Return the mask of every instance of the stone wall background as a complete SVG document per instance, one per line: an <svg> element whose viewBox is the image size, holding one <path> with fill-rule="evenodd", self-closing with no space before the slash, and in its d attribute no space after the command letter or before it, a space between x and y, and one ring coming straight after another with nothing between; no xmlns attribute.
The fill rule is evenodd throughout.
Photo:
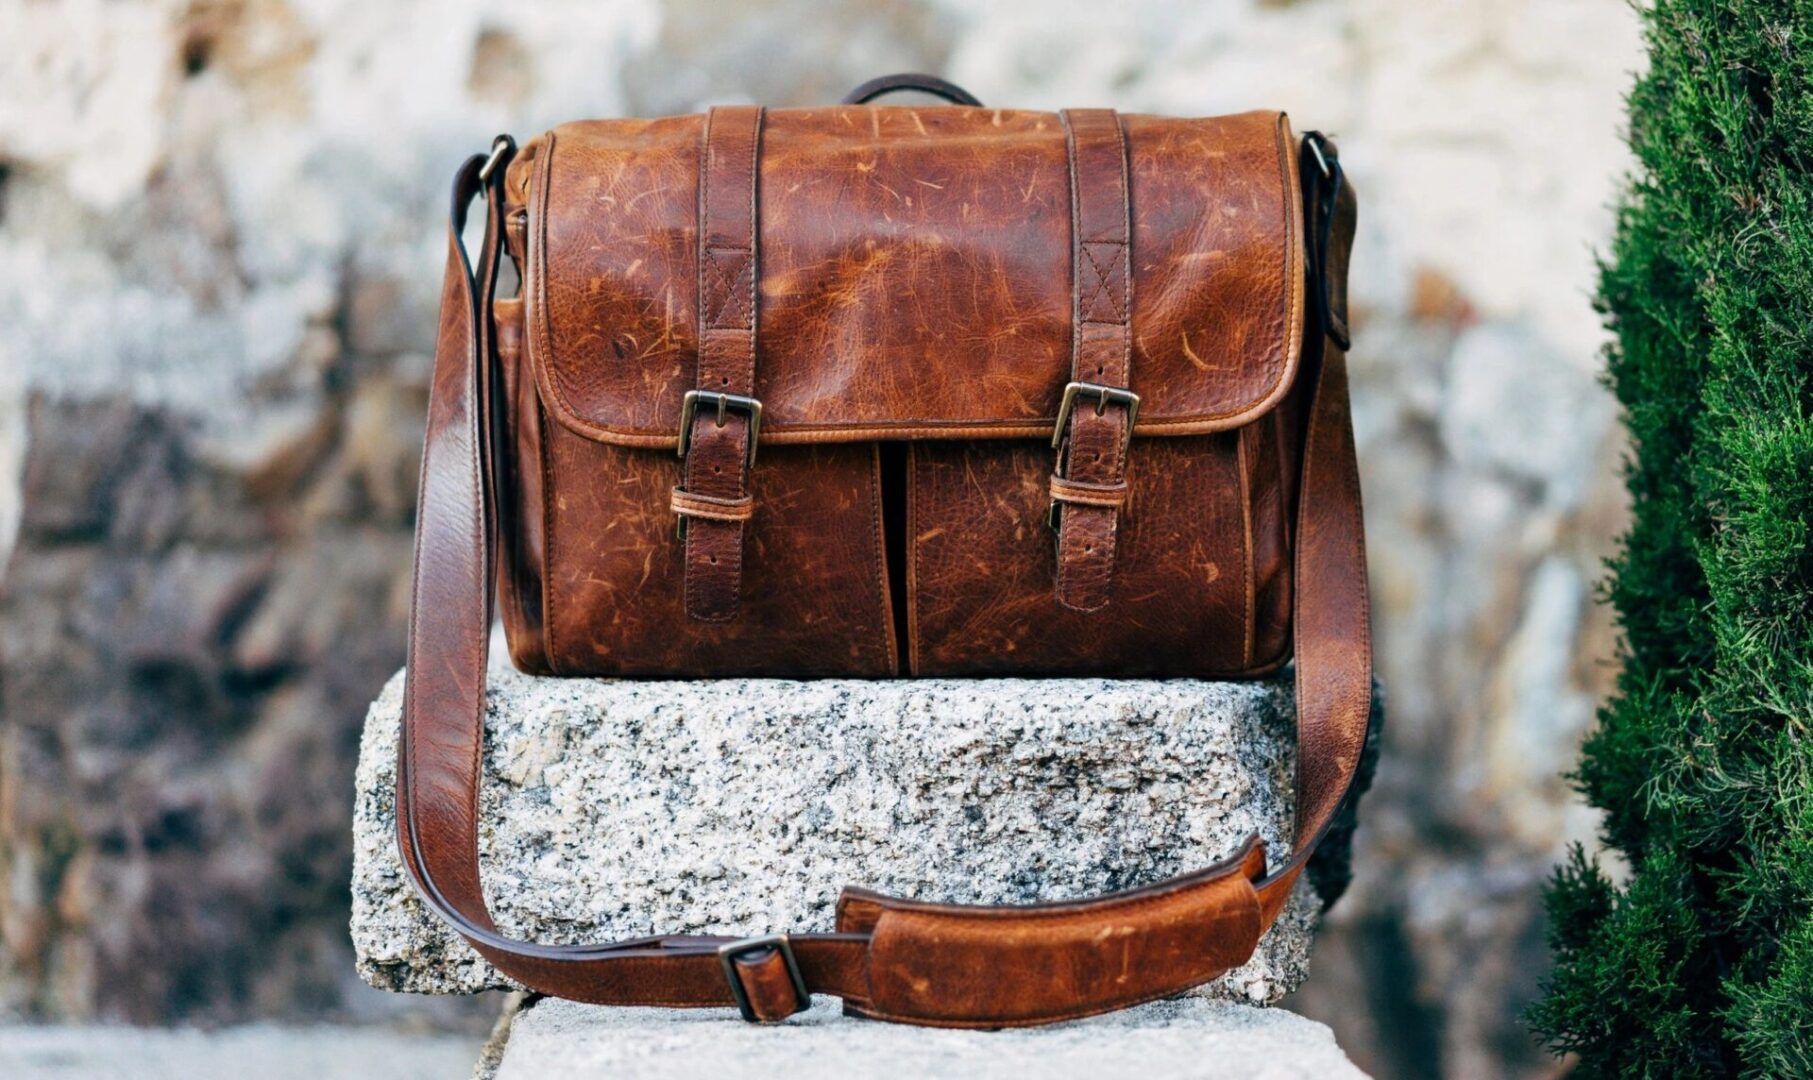
<svg viewBox="0 0 1813 1080"><path fill-rule="evenodd" d="M1596 381L1602 337L1589 297L1621 170L1621 94L1640 58L1634 15L1620 0L1227 0L1133 3L626 0L485 4L470 0L16 0L0 9L0 482L0 807L0 1012L31 1017L218 1021L250 1016L359 1019L416 1007L357 987L345 933L352 764L362 708L400 661L414 471L435 311L446 184L457 161L503 129L526 135L567 117L684 111L715 100L820 103L878 72L938 70L996 104L1206 113L1272 105L1339 137L1363 206L1354 273L1357 399L1383 674L1392 695L1385 759L1359 835L1358 881L1333 915L1297 1008L1330 1022L1355 1060L1380 1076L1541 1076L1553 1070L1516 1021L1546 965L1536 890L1564 844L1595 829L1561 778L1611 674L1614 634L1592 588L1623 519L1615 411Z"/></svg>

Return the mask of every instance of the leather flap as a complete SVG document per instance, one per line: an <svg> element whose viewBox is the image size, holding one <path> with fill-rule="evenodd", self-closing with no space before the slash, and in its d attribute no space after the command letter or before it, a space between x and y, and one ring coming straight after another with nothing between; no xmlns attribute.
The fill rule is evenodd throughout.
<svg viewBox="0 0 1813 1080"><path fill-rule="evenodd" d="M1072 217L1065 133L1058 114L972 108L845 107L768 111L759 153L756 396L764 403L763 443L906 438L1049 437L1073 361ZM528 343L544 404L561 423L592 438L626 445L673 446L684 392L695 387L700 283L697 236L702 116L565 124L524 147L507 176L510 210L527 207L525 277ZM1259 112L1193 121L1124 114L1131 191L1132 389L1142 396L1137 435L1195 434L1240 426L1271 408L1289 391L1300 353L1305 272L1295 141L1282 113Z"/></svg>

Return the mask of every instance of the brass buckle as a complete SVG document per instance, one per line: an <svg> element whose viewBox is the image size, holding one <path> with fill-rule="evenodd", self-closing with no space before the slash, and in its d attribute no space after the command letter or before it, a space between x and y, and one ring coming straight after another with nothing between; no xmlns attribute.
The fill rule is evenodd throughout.
<svg viewBox="0 0 1813 1080"><path fill-rule="evenodd" d="M1102 415L1108 404L1123 404L1128 411L1121 449L1124 454L1129 448L1140 404L1140 396L1127 389L1077 381L1066 384L1055 424L1051 445L1054 450L1062 446L1068 423L1078 397L1094 398L1096 415Z"/></svg>
<svg viewBox="0 0 1813 1080"><path fill-rule="evenodd" d="M810 1006L810 996L787 933L734 940L719 947L718 956L734 999L744 1020L750 1022L760 1022L750 1003L748 994L733 964L738 957L761 948L774 948L779 950L802 1009Z"/></svg>
<svg viewBox="0 0 1813 1080"><path fill-rule="evenodd" d="M763 410L762 404L757 398L702 390L690 390L684 395L681 413L677 446L677 456L684 459L689 451L694 417L701 401L716 404L716 426L723 428L728 410L735 408L749 416L749 440L746 463L751 468L755 461Z"/></svg>
<svg viewBox="0 0 1813 1080"><path fill-rule="evenodd" d="M728 411L734 408L747 414L749 418L749 439L745 466L752 469L755 462L763 411L762 403L757 398L702 390L690 390L683 397L677 444L677 456L683 461L689 452L694 418L702 400L716 406L716 425L720 428L724 425ZM687 532L687 516L676 515L676 538L684 540Z"/></svg>
<svg viewBox="0 0 1813 1080"><path fill-rule="evenodd" d="M1127 417L1120 451L1125 454L1129 449L1140 405L1140 396L1128 389L1072 380L1066 385L1054 427L1051 445L1054 450L1062 448L1068 423L1079 396L1094 399L1096 415L1102 415L1108 404L1121 404L1127 407ZM1048 528L1055 530L1058 525L1061 504L1055 498L1049 503L1046 518Z"/></svg>

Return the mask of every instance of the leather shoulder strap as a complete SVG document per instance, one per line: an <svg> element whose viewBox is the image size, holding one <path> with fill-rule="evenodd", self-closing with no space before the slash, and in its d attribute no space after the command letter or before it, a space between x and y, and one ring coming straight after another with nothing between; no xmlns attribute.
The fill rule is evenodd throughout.
<svg viewBox="0 0 1813 1080"><path fill-rule="evenodd" d="M557 946L511 939L496 930L480 885L477 840L494 523L488 466L493 451L483 409L496 366L486 334L497 255L501 178L474 156L456 175L441 321L424 453L403 725L398 750L397 826L400 856L425 902L500 970L538 991L603 1005L738 1006L749 1020L777 1020L806 1007L813 992L842 996L849 1011L882 1019L951 1027L996 1027L1054 1022L1118 1008L1198 985L1245 961L1277 913L1352 783L1370 713L1370 644L1358 483L1348 412L1344 353L1326 337L1314 364L1298 522L1296 628L1299 742L1297 835L1292 855L1270 875L1257 837L1224 863L1156 885L1083 901L1017 907L976 907L920 903L849 889L839 902L837 932L738 940L707 936L660 937L591 945ZM459 242L468 203L483 190L491 214L477 281ZM1351 195L1344 204L1316 202L1346 216L1336 231L1351 230Z"/></svg>

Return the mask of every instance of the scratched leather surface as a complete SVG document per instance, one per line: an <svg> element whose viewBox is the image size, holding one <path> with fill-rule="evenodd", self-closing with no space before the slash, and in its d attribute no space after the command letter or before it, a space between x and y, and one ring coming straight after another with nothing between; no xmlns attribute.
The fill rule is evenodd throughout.
<svg viewBox="0 0 1813 1080"><path fill-rule="evenodd" d="M750 487L762 510L748 522L740 604L735 618L723 622L689 619L684 602L684 545L677 540L668 498L679 471L675 455L597 443L555 426L546 445L547 489L557 493L546 510L545 645L550 668L557 674L649 675L714 674L790 677L834 675L884 677L896 673L893 623L886 593L875 446L865 444L768 448L750 475Z"/></svg>
<svg viewBox="0 0 1813 1080"><path fill-rule="evenodd" d="M746 476L754 511L734 530L693 518L693 539L727 531L730 539L692 552L676 536L672 489L701 486L672 453L682 394L699 384L700 296L712 307L705 324L742 324L725 278L700 258L701 117L570 123L525 146L506 177L506 245L524 269L523 298L496 304L498 353L508 401L498 497L507 522L498 570L499 606L515 663L529 671L575 675L1249 675L1274 669L1289 656L1293 503L1302 397L1293 384L1306 309L1299 176L1286 121L1276 112L1195 121L1123 116L1126 192L1090 204L1111 230L1116 205L1125 205L1130 270L1074 277L1077 231L1063 122L1054 114L967 109L838 108L765 112L755 166L755 394L766 406L757 465ZM1065 505L1068 546L1046 524L1057 457L1048 444L1063 385L1075 376L1077 326L1103 329L1126 306L1126 379L1143 398L1134 442L1116 473L1092 476L1081 451L1119 447L1117 414L1072 423L1072 477L1126 482L1117 509ZM884 500L876 440L910 438L898 501ZM714 192L719 223L736 223L735 187ZM691 472L724 434L703 424ZM694 590L724 580L703 620ZM1096 149L1092 175L1112 177Z"/></svg>
<svg viewBox="0 0 1813 1080"><path fill-rule="evenodd" d="M1277 585L1289 572L1281 555L1283 515L1271 500L1251 505L1243 498L1236 432L1136 442L1128 475L1130 485L1109 607L1095 612L1076 612L1055 602L1056 545L1046 522L1046 482L1052 452L1046 444L1033 442L921 443L913 445L907 542L910 571L911 669L919 675L1088 674L1121 677L1246 675L1281 663L1285 643L1276 629L1289 622ZM1248 545L1248 517L1254 532L1269 541L1261 547Z"/></svg>
<svg viewBox="0 0 1813 1080"><path fill-rule="evenodd" d="M760 247L755 394L766 404L764 442L1049 435L1072 356L1072 231L1064 130L1057 114L1008 109L863 107L768 110L763 121L756 202ZM550 416L591 437L633 445L672 445L698 353L698 208L702 117L571 122L529 142L509 170L507 193L512 214L525 210L527 343ZM1295 142L1281 113L1257 112L1205 120L1124 115L1132 208L1132 388L1142 395L1141 434L1205 432L1239 426L1275 404L1288 389L1300 352L1304 254Z"/></svg>

